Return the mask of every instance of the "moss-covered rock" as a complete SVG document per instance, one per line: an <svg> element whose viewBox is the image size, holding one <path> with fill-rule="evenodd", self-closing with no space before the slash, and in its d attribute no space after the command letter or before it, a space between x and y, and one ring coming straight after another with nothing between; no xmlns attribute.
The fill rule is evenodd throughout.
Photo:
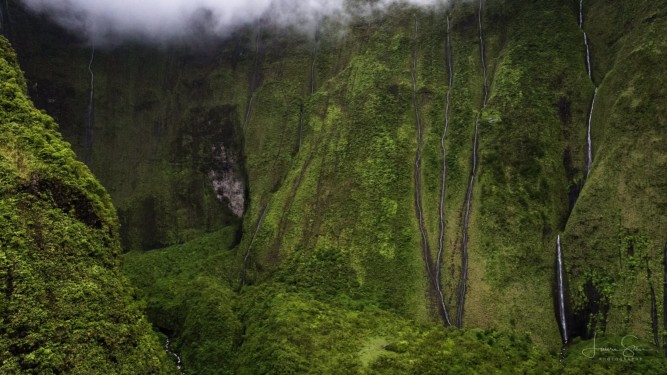
<svg viewBox="0 0 667 375"><path fill-rule="evenodd" d="M174 368L168 361L157 338L143 314L142 305L120 270L119 255L118 221L109 196L85 165L76 160L76 156L57 131L57 125L49 116L35 109L27 95L26 84L11 47L4 37L0 38L0 289L0 372L45 374L138 373L170 373Z"/></svg>

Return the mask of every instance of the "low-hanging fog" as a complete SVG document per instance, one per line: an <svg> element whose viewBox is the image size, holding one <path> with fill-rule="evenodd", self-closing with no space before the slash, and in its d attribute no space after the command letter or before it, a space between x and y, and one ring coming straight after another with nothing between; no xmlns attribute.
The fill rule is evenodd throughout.
<svg viewBox="0 0 667 375"><path fill-rule="evenodd" d="M393 4L406 4L427 7L446 5L450 0L20 0L24 5L34 12L47 15L59 24L97 45L111 44L119 40L128 39L136 39L161 43L191 39L207 35L224 36L240 26L262 19L283 26L294 26L305 31L312 30L322 17L344 22L355 16L365 16L373 12L382 11Z"/></svg>

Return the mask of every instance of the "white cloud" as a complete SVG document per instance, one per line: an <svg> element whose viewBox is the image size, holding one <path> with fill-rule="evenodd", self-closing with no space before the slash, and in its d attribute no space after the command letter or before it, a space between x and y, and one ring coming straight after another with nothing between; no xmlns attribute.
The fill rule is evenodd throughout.
<svg viewBox="0 0 667 375"><path fill-rule="evenodd" d="M238 27L262 19L268 19L278 24L310 28L322 17L334 17L347 20L350 16L363 16L365 12L377 9L381 10L394 3L406 3L419 6L430 6L446 3L451 0L20 0L31 10L48 15L62 26L82 35L93 43L102 44L125 38L137 38L160 42L198 37L204 34L224 35ZM362 6L351 6L350 3L365 4Z"/></svg>

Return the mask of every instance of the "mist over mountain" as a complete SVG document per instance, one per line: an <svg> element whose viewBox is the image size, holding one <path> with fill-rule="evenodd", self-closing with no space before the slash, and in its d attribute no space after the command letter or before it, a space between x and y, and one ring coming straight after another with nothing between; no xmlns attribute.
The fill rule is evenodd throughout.
<svg viewBox="0 0 667 375"><path fill-rule="evenodd" d="M30 9L38 13L47 15L60 25L75 33L82 35L92 43L97 45L114 44L127 39L164 43L176 42L200 37L204 35L225 36L240 26L261 20L281 26L292 26L305 32L312 32L323 18L327 18L335 22L344 23L354 17L363 17L378 12L382 12L393 5L406 4L422 7L446 6L450 0L378 0L367 2L344 0L257 0L253 1L237 0L147 0L143 1L121 0L108 1L102 0L20 0Z"/></svg>

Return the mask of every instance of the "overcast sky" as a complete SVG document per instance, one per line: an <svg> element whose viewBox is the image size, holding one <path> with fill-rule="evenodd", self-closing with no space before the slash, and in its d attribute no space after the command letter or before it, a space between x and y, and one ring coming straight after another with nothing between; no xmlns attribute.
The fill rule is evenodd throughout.
<svg viewBox="0 0 667 375"><path fill-rule="evenodd" d="M351 14L362 15L369 9L351 9L345 6L346 0L20 0L32 10L48 15L61 25L81 35L96 44L104 44L123 38L138 38L161 42L199 36L205 32L224 36L228 32L241 25L263 18L267 18L277 23L294 25L306 29L311 28L321 16L332 16L345 21ZM408 3L421 6L429 6L446 3L451 0L374 0L374 8L381 10L394 3Z"/></svg>

